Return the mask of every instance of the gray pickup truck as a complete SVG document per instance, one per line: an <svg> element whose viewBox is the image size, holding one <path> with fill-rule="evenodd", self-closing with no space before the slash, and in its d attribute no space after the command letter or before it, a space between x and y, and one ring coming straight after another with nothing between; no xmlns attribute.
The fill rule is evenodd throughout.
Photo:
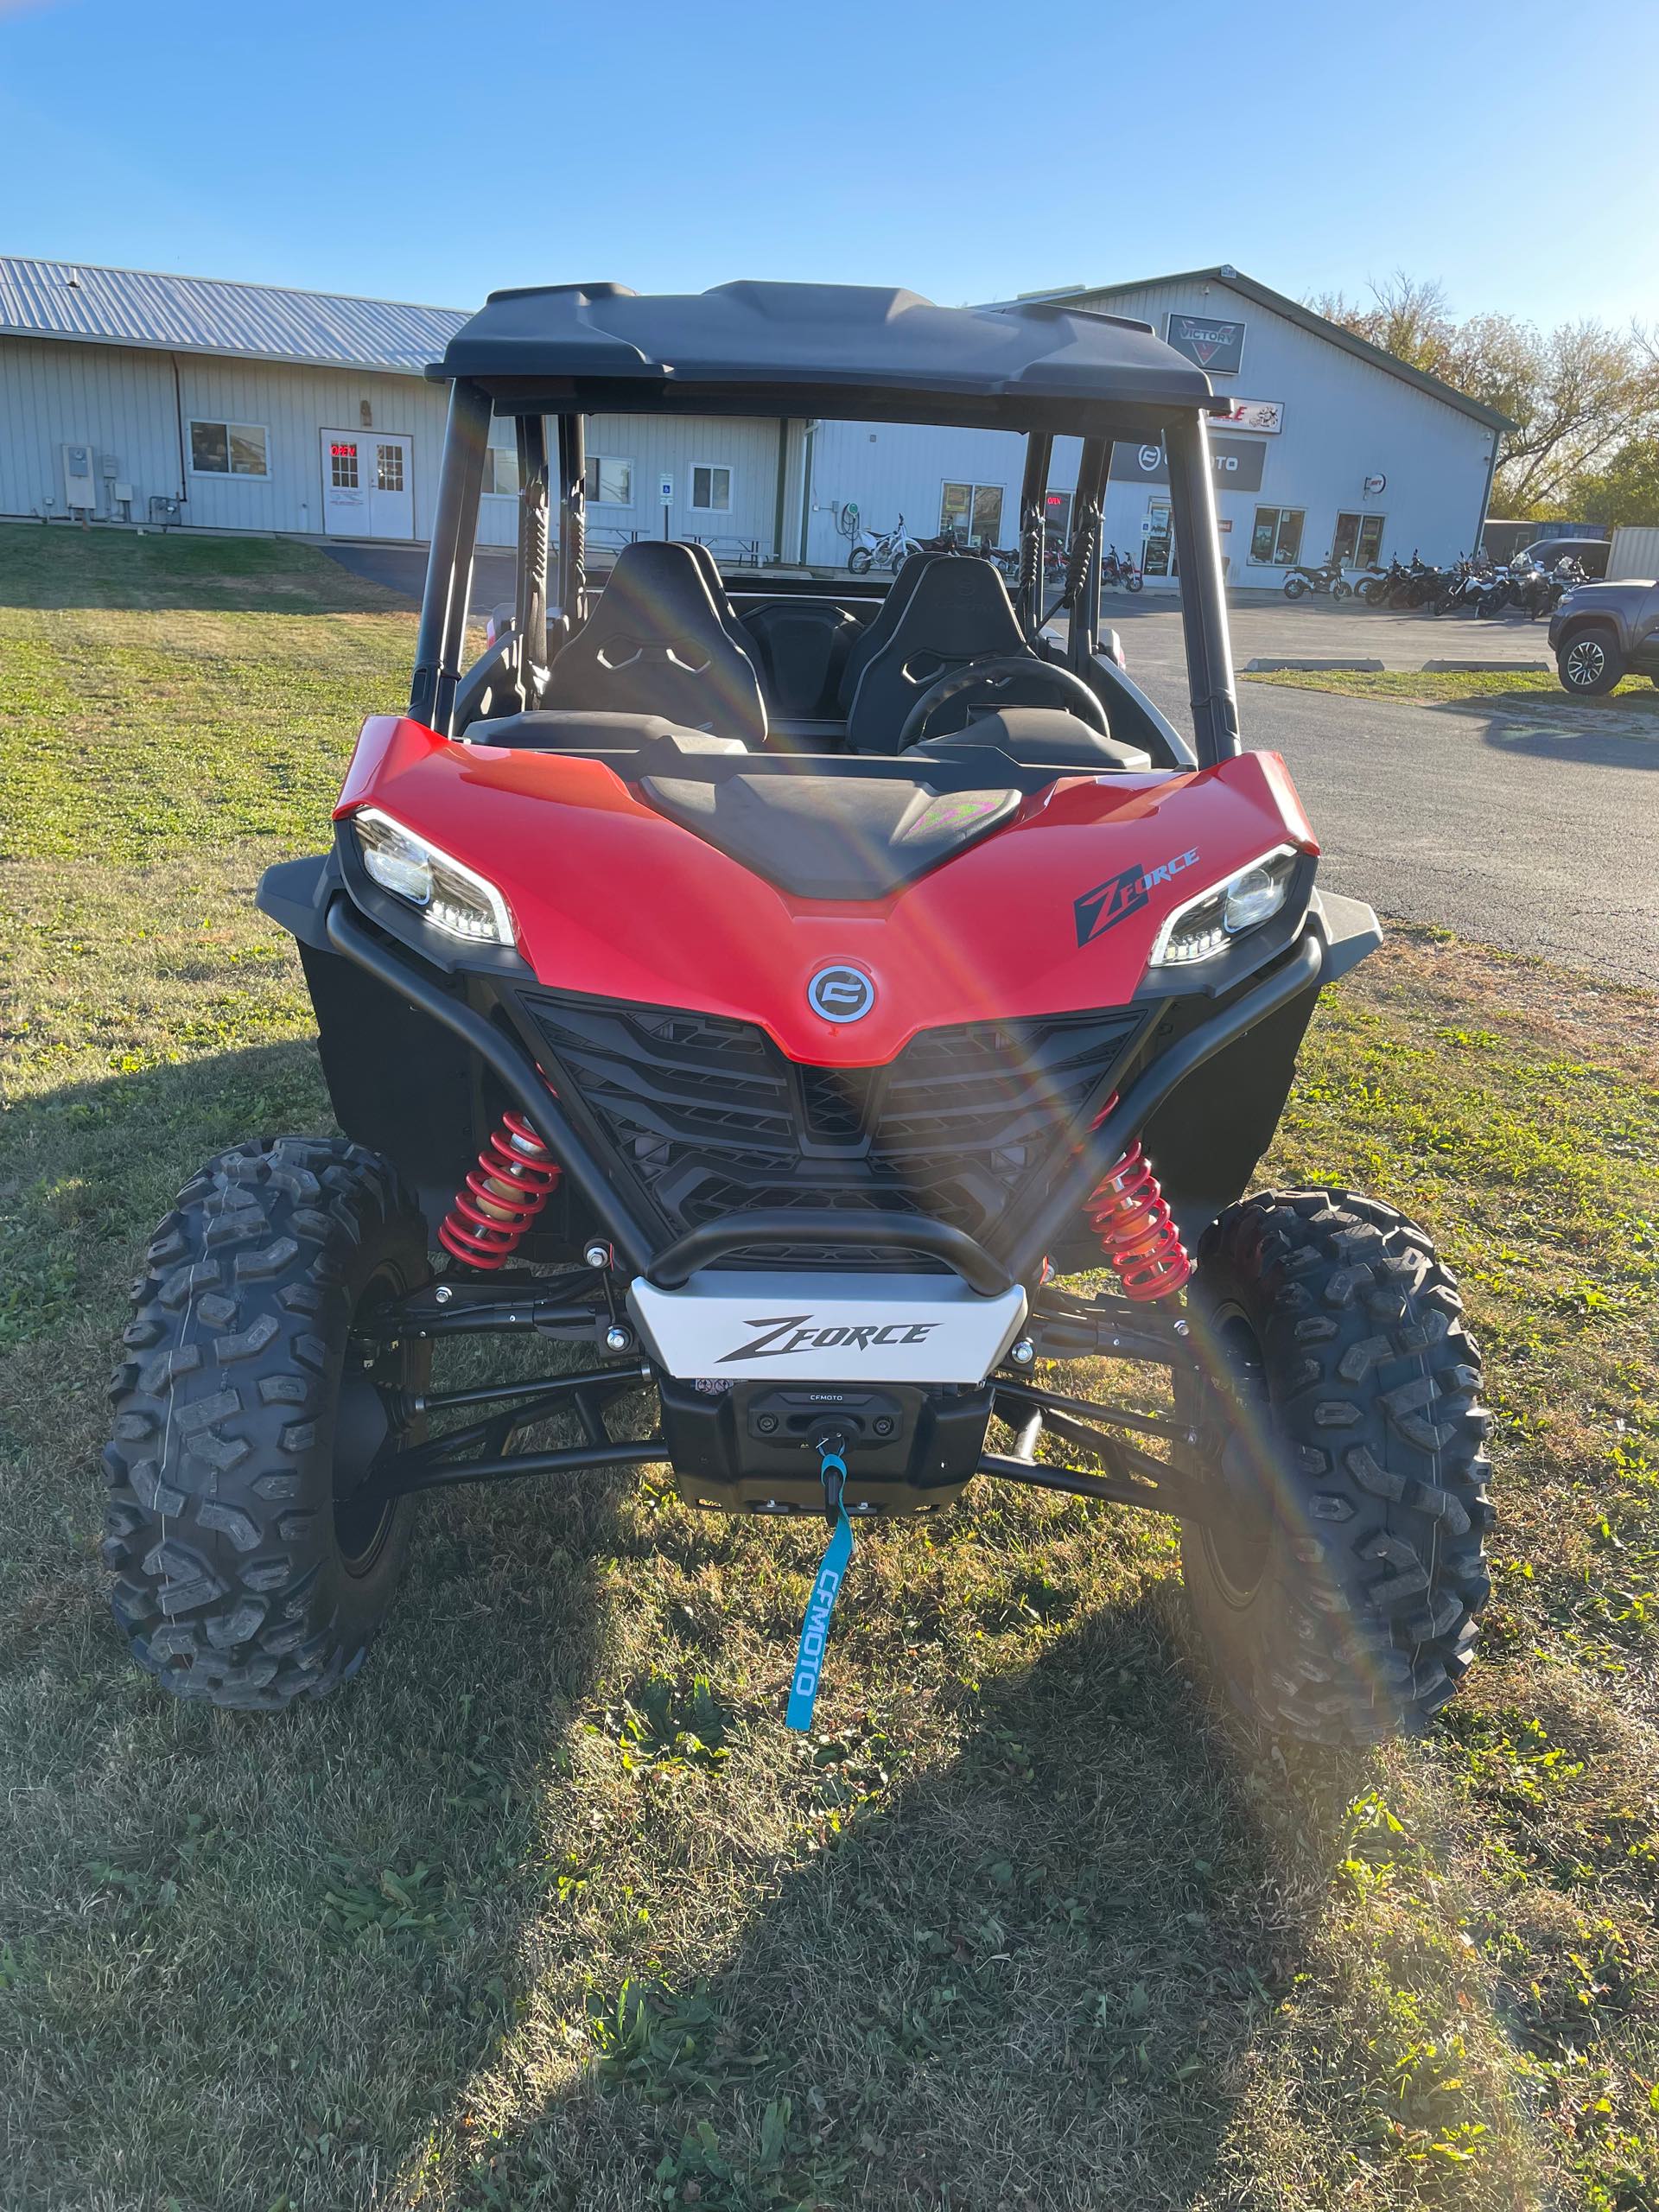
<svg viewBox="0 0 1659 2212"><path fill-rule="evenodd" d="M1647 676L1659 685L1659 582L1628 580L1581 583L1565 596L1551 618L1548 636L1563 688L1576 695L1599 696L1610 692L1626 673Z"/></svg>

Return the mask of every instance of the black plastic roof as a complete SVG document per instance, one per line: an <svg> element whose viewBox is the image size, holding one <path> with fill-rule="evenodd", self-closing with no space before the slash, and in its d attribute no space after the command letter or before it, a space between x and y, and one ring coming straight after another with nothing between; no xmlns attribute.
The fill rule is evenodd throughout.
<svg viewBox="0 0 1659 2212"><path fill-rule="evenodd" d="M942 308L907 290L867 287L738 282L699 294L643 296L615 284L563 285L499 291L456 333L429 377L474 379L495 391L499 404L537 388L587 411L685 410L931 419L1041 427L1116 410L1160 412L1210 409L1212 390L1205 374L1140 321L1047 301L963 308Z"/></svg>

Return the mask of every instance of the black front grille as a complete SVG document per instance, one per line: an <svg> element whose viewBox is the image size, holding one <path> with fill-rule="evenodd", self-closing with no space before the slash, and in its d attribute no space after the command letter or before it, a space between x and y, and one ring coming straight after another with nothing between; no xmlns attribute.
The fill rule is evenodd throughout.
<svg viewBox="0 0 1659 2212"><path fill-rule="evenodd" d="M728 1264L916 1268L915 1258L883 1249L812 1245L810 1213L828 1208L920 1216L986 1237L1012 1205L1037 1194L1087 1129L1142 1020L1138 1010L1121 1009L923 1032L887 1067L833 1070L791 1063L759 1027L709 1015L622 1002L531 994L522 1002L542 1041L543 1065L569 1109L578 1112L661 1212L668 1236L751 1210L792 1210L803 1216L800 1247L732 1257Z"/></svg>

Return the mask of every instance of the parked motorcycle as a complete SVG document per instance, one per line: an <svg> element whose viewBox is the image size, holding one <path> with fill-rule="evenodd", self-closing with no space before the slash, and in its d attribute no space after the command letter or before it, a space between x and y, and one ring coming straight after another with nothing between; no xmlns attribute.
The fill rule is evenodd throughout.
<svg viewBox="0 0 1659 2212"><path fill-rule="evenodd" d="M1296 601L1309 594L1328 594L1335 601L1351 597L1352 588L1344 577L1340 563L1328 560L1321 564L1296 564L1291 568L1285 579L1284 594L1288 600Z"/></svg>
<svg viewBox="0 0 1659 2212"><path fill-rule="evenodd" d="M1508 564L1498 564L1481 572L1468 594L1467 610L1478 618L1485 619L1497 616L1511 604L1516 594Z"/></svg>
<svg viewBox="0 0 1659 2212"><path fill-rule="evenodd" d="M1143 588L1143 576L1131 556L1127 553L1120 556L1114 543L1110 547L1102 564L1102 581L1103 588L1116 588L1120 585L1131 594L1140 593Z"/></svg>
<svg viewBox="0 0 1659 2212"><path fill-rule="evenodd" d="M901 512L892 529L876 534L861 528L848 556L847 567L853 575L865 575L877 561L895 573L910 554L921 549L917 541L905 532L905 518Z"/></svg>

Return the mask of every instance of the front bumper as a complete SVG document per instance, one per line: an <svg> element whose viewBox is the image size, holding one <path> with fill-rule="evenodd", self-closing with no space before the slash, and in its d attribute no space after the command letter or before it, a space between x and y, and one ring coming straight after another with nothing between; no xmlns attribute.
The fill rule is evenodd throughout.
<svg viewBox="0 0 1659 2212"><path fill-rule="evenodd" d="M988 1298L952 1276L709 1270L694 1274L681 1289L663 1288L642 1274L628 1290L628 1308L648 1351L667 1374L680 1378L799 1380L829 1382L979 1383L1001 1363L1027 1318L1027 1293L1017 1282Z"/></svg>

